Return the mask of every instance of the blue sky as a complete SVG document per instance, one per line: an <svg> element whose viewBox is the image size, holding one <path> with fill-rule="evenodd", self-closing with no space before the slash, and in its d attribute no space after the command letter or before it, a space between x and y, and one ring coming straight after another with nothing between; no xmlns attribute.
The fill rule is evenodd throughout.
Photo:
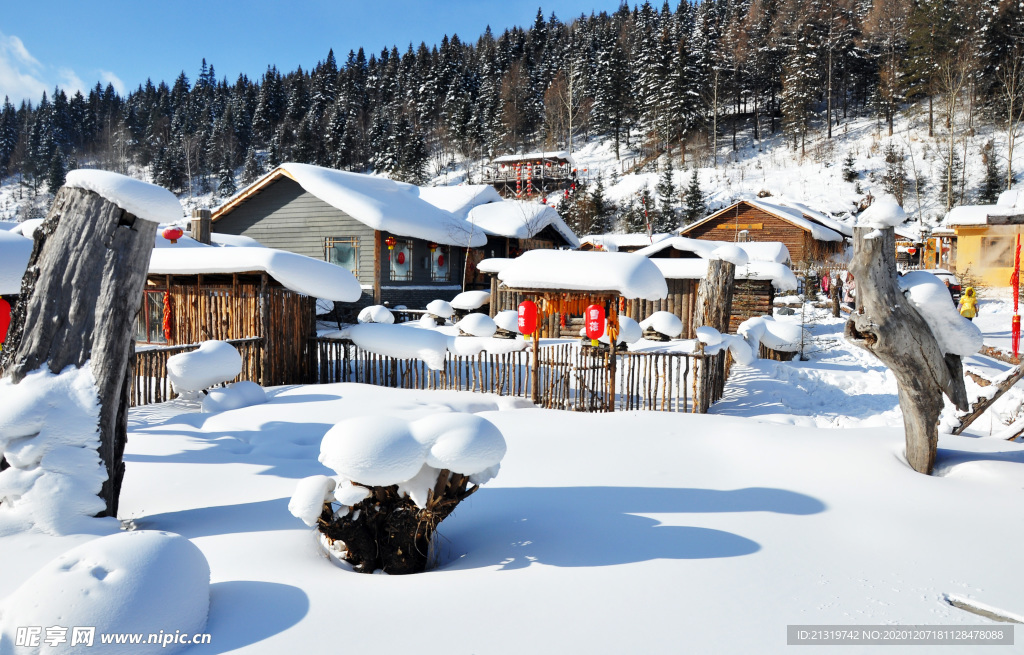
<svg viewBox="0 0 1024 655"><path fill-rule="evenodd" d="M535 0L333 0L219 2L215 0L175 0L168 2L140 2L136 0L20 0L7 3L0 17L0 96L8 95L16 104L25 96L37 102L43 91L58 86L71 91L90 88L98 81L112 83L119 92L130 91L149 78L171 82L182 69L194 83L203 57L215 66L216 75L233 80L242 72L255 79L272 63L283 71L312 67L332 48L341 63L349 50L363 46L368 54L396 44L403 53L409 42L439 43L445 33L473 40L489 25L496 34L513 25L530 26L540 5L547 17L553 12L563 21L585 13L616 10L620 0L549 0L542 4Z"/></svg>

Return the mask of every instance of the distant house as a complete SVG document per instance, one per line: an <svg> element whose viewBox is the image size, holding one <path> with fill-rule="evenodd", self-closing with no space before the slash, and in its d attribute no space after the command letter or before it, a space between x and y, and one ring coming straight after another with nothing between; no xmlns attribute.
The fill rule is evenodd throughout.
<svg viewBox="0 0 1024 655"><path fill-rule="evenodd" d="M577 178L576 164L568 151L546 151L507 155L496 157L484 171L484 182L494 187L503 197L512 198L528 199L540 194L563 190L568 191L572 190Z"/></svg>
<svg viewBox="0 0 1024 655"><path fill-rule="evenodd" d="M1006 286L1013 271L1016 237L1024 232L1024 189L1016 188L1002 193L995 205L974 205L954 207L943 220L943 227L953 230L956 236L955 255L952 262L958 275L964 276L981 284L992 286Z"/></svg>
<svg viewBox="0 0 1024 655"><path fill-rule="evenodd" d="M757 198L739 201L701 220L697 221L678 230L680 236L704 240L735 242L780 242L785 244L795 265L827 262L841 255L844 250L845 239L852 236L852 228L798 203L786 201L768 202Z"/></svg>
<svg viewBox="0 0 1024 655"><path fill-rule="evenodd" d="M436 298L450 299L463 290L463 264L465 247L482 247L488 242L485 234L463 219L429 201L419 187L382 178L302 164L286 163L275 169L213 212L213 232L248 236L268 246L331 262L352 272L363 288L363 297L356 306L387 303L393 306L423 307Z"/></svg>
<svg viewBox="0 0 1024 655"><path fill-rule="evenodd" d="M588 235L581 238L579 249L583 251L622 252L635 252L672 236L667 233L657 233L649 236L645 233L617 234L609 233Z"/></svg>

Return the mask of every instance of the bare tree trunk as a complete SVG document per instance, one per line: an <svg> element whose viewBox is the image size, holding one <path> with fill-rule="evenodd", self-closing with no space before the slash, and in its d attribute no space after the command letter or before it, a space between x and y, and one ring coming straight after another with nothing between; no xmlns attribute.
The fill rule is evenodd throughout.
<svg viewBox="0 0 1024 655"><path fill-rule="evenodd" d="M944 393L961 411L966 411L968 402L960 357L943 353L926 322L900 291L897 281L894 229L888 227L869 239L872 228L857 227L854 231L854 256L850 269L857 281L858 311L852 314L845 327L845 337L853 343L873 353L894 372L898 383L900 405L904 415L907 461L914 470L931 475L937 447L939 415L944 405L942 398Z"/></svg>
<svg viewBox="0 0 1024 655"><path fill-rule="evenodd" d="M47 218L35 235L35 244L22 285L21 298L13 319L1 369L17 385L27 374L45 365L55 374L69 366L80 367L90 363L100 402L99 426L100 438L99 455L108 473L100 494L106 505L104 516L116 516L124 468L122 457L126 441L128 396L130 384L129 370L134 352L133 332L157 227L155 222L136 217L95 193L65 186L59 190Z"/></svg>

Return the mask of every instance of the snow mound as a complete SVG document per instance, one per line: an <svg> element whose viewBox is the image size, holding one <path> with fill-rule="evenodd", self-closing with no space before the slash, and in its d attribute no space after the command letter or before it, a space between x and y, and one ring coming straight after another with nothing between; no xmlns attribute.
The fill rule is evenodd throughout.
<svg viewBox="0 0 1024 655"><path fill-rule="evenodd" d="M635 343L643 338L642 329L636 321L629 317L621 315L619 317L619 333L616 344L627 343ZM606 320L605 329L602 335L599 339L599 343L609 344L608 324ZM580 330L580 336L586 336L586 327Z"/></svg>
<svg viewBox="0 0 1024 655"><path fill-rule="evenodd" d="M54 653L122 654L130 651L134 655L179 652L188 645L143 642L126 649L123 644L101 644L98 634L128 632L147 635L162 633L173 640L176 633L193 634L205 632L210 602L210 568L202 552L186 538L172 533L156 531L133 531L119 533L93 540L71 549L48 563L6 598L0 609L3 642L14 643L17 628L23 626L68 626L67 641L56 648L49 647L44 640L38 648L19 648L18 654ZM71 648L75 626L95 628L95 643Z"/></svg>
<svg viewBox="0 0 1024 655"><path fill-rule="evenodd" d="M726 243L715 248L710 254L709 259L716 260L721 260L732 263L736 266L743 266L748 264L749 259L746 252L737 245L729 243Z"/></svg>
<svg viewBox="0 0 1024 655"><path fill-rule="evenodd" d="M66 177L65 186L82 189L94 192L126 211L142 219L158 223L170 223L181 220L184 214L181 204L175 196L167 189L113 172L90 169L78 169L69 172Z"/></svg>
<svg viewBox="0 0 1024 655"><path fill-rule="evenodd" d="M979 351L983 345L983 337L979 328L972 322L960 316L952 302L949 291L938 277L926 271L912 271L900 276L898 283L904 294L925 320L943 352L963 356L971 355Z"/></svg>
<svg viewBox="0 0 1024 655"><path fill-rule="evenodd" d="M906 219L906 214L895 198L889 195L881 195L875 199L871 205L858 216L856 224L859 227L869 227L877 229L884 229L902 224Z"/></svg>
<svg viewBox="0 0 1024 655"><path fill-rule="evenodd" d="M493 319L497 327L510 332L519 333L518 324L518 310L504 310L496 314Z"/></svg>
<svg viewBox="0 0 1024 655"><path fill-rule="evenodd" d="M33 241L29 238L4 230L0 230L0 295L16 295L20 293L22 279L26 270L33 246Z"/></svg>
<svg viewBox="0 0 1024 655"><path fill-rule="evenodd" d="M439 413L411 422L396 417L368 416L348 419L333 426L323 438L319 460L338 474L339 484L333 491L333 500L344 506L354 505L369 495L367 489L354 485L384 486L395 485L421 508L426 506L428 492L436 483L441 469L469 476L485 482L494 476L507 449L503 435L492 423L474 414L456 413ZM331 485L319 476L301 481L289 506L290 511L309 525L315 524L314 507L330 499Z"/></svg>
<svg viewBox="0 0 1024 655"><path fill-rule="evenodd" d="M351 340L359 347L370 352L400 359L422 359L432 370L443 370L449 337L437 331L406 326L380 323L366 323L347 327L340 331L328 333L327 338L346 338Z"/></svg>
<svg viewBox="0 0 1024 655"><path fill-rule="evenodd" d="M455 186L419 187L417 189L419 198L428 203L438 208L451 213L460 218L465 219L473 208L486 203L499 203L504 200L497 191L491 185L473 185L462 184Z"/></svg>
<svg viewBox="0 0 1024 655"><path fill-rule="evenodd" d="M717 330L709 326L697 327L697 339L705 345L704 354L712 355L720 352L724 349L728 349L732 354L735 361L742 365L749 365L755 358L756 349L752 348L743 337L736 335L722 334Z"/></svg>
<svg viewBox="0 0 1024 655"><path fill-rule="evenodd" d="M88 364L80 369L69 367L56 376L45 366L29 374L17 385L7 379L0 380L0 450L11 467L0 472L0 535L33 530L57 535L94 531L97 519L91 518L104 509L106 504L97 496L107 475L97 452L99 445L99 401L94 379Z"/></svg>
<svg viewBox="0 0 1024 655"><path fill-rule="evenodd" d="M453 307L449 302L439 299L435 299L426 306L426 310L428 313L441 318L450 318L454 313Z"/></svg>
<svg viewBox="0 0 1024 655"><path fill-rule="evenodd" d="M745 265L736 267L735 279L770 280L774 288L779 291L797 290L798 286L797 278L789 266L772 262L752 261Z"/></svg>
<svg viewBox="0 0 1024 655"><path fill-rule="evenodd" d="M265 391L260 385L250 381L238 381L225 388L211 389L202 401L202 413L217 413L265 403L268 399Z"/></svg>
<svg viewBox="0 0 1024 655"><path fill-rule="evenodd" d="M526 349L527 342L520 336L513 339L507 338L480 337L472 336L459 336L457 337L449 337L448 346L449 352L459 356L476 356L482 352L486 352L492 355L501 355Z"/></svg>
<svg viewBox="0 0 1024 655"><path fill-rule="evenodd" d="M714 346L720 344L722 341L722 336L720 332L714 328L709 326L702 326L695 329L696 337L701 343L710 346Z"/></svg>
<svg viewBox="0 0 1024 655"><path fill-rule="evenodd" d="M359 313L357 319L358 323L369 323L394 324L394 315L388 308L382 305L375 305L363 308Z"/></svg>
<svg viewBox="0 0 1024 655"><path fill-rule="evenodd" d="M467 315L456 324L459 329L468 334L477 337L492 337L498 327L491 318L485 314L477 313L472 313Z"/></svg>
<svg viewBox="0 0 1024 655"><path fill-rule="evenodd" d="M684 328L681 319L669 312L665 311L657 311L652 314L646 319L642 321L639 325L643 330L652 329L659 333L672 338L678 338Z"/></svg>
<svg viewBox="0 0 1024 655"><path fill-rule="evenodd" d="M560 234L572 248L578 248L580 243L578 238L552 206L543 203L512 200L478 205L468 212L468 220L470 224L492 235L523 239L530 239L549 226Z"/></svg>
<svg viewBox="0 0 1024 655"><path fill-rule="evenodd" d="M170 356L166 365L168 378L176 392L191 391L201 391L219 383L231 380L239 375L242 369L242 359L236 348L224 341L212 340L201 343L197 350Z"/></svg>
<svg viewBox="0 0 1024 655"><path fill-rule="evenodd" d="M470 311L478 309L490 301L490 292L482 290L474 290L460 293L450 303L453 308L461 310L468 310Z"/></svg>
<svg viewBox="0 0 1024 655"><path fill-rule="evenodd" d="M288 509L290 513L300 519L309 527L313 527L322 513L324 503L332 498L337 482L331 477L324 475L316 475L300 480L288 504Z"/></svg>
<svg viewBox="0 0 1024 655"><path fill-rule="evenodd" d="M509 287L521 289L545 289L591 291L615 291L627 298L637 298L655 300L667 297L668 291L665 278L651 260L635 254L545 250L532 250L513 260L498 273L499 279Z"/></svg>
<svg viewBox="0 0 1024 655"><path fill-rule="evenodd" d="M737 333L746 340L753 352L757 354L760 343L771 349L782 352L796 352L803 337L803 329L799 324L779 322L768 316L748 318L738 326Z"/></svg>

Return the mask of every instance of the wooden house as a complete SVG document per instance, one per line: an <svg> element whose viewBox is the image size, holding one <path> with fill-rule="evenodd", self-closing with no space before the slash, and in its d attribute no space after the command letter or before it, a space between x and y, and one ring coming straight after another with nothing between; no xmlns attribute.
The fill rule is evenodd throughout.
<svg viewBox="0 0 1024 655"><path fill-rule="evenodd" d="M955 233L955 250L951 262L957 275L975 283L988 286L1008 286L1013 269L1016 238L1024 232L1024 189L1017 188L1002 193L995 205L978 205L954 207L943 220L943 227L950 229Z"/></svg>
<svg viewBox="0 0 1024 655"><path fill-rule="evenodd" d="M495 158L485 170L483 177L485 183L491 185L505 198L529 199L541 194L549 194L556 191L569 192L574 189L578 174L575 162L568 151L549 151L507 155Z"/></svg>
<svg viewBox="0 0 1024 655"><path fill-rule="evenodd" d="M635 252L672 236L668 233L658 233L651 235L643 233L619 234L610 233L606 234L599 234L587 235L581 238L579 250L584 251L613 252Z"/></svg>
<svg viewBox="0 0 1024 655"><path fill-rule="evenodd" d="M667 299L650 302L643 301L627 302L626 313L637 321L643 320L655 311L667 311L679 317L683 324L682 338L694 338L694 315L698 285L707 274L707 262L717 248L724 245L737 245L746 255L747 263L736 267L729 325L729 332L735 333L740 323L752 317L772 314L774 298L777 292L797 289L797 279L789 267L790 256L786 245L779 242L750 242L731 244L677 237L658 242L635 253L650 258L666 278L669 291Z"/></svg>
<svg viewBox="0 0 1024 655"><path fill-rule="evenodd" d="M172 245L159 235L152 255L143 299L136 323L136 343L162 346L192 344L208 340L230 340L259 338L261 355L246 376L266 385L300 382L307 340L316 335L316 299L352 303L361 296L360 285L348 271L328 263L292 253L263 247L219 247L204 245L184 236Z"/></svg>
<svg viewBox="0 0 1024 655"><path fill-rule="evenodd" d="M852 228L797 203L771 203L758 199L739 201L701 220L695 222L678 230L680 236L703 240L734 242L781 242L788 248L793 264L797 266L819 263L827 263L843 255L847 236L852 238Z"/></svg>
<svg viewBox="0 0 1024 655"><path fill-rule="evenodd" d="M421 197L422 188L382 178L302 164L286 163L277 168L212 212L213 232L251 237L264 245L330 262L353 273L363 290L362 298L352 308L375 304L403 305L416 308L438 298L449 300L463 290L465 247L484 247L487 236L461 218Z"/></svg>

